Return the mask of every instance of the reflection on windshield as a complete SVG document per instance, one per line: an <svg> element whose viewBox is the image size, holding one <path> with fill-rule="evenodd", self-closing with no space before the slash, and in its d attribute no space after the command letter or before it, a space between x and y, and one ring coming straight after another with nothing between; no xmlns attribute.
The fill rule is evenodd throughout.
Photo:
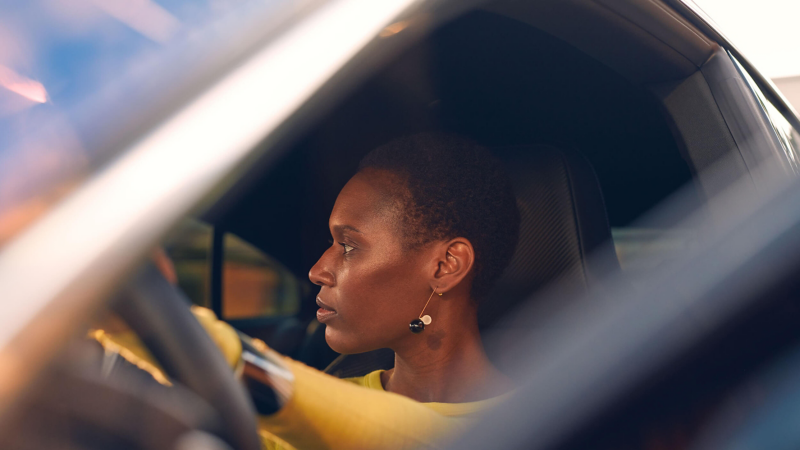
<svg viewBox="0 0 800 450"><path fill-rule="evenodd" d="M24 2L6 2L0 6L0 106L0 148L4 149L42 122L43 116L62 114L116 79L133 70L167 46L177 43L211 20L244 1L240 0L126 0L33 0Z"/></svg>
<svg viewBox="0 0 800 450"><path fill-rule="evenodd" d="M131 112L149 101L143 93L172 93L187 83L179 75L206 59L211 50L207 44L210 31L222 35L218 24L240 21L251 10L288 2L276 0L30 0L0 3L0 245L86 176L102 157L96 143L121 125L129 126ZM181 64L183 72L164 68Z"/></svg>

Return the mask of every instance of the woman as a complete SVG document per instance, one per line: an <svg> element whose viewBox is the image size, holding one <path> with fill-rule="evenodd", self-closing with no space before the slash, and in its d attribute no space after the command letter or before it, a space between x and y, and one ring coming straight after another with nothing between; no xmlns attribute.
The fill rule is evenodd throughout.
<svg viewBox="0 0 800 450"><path fill-rule="evenodd" d="M397 394L407 398L390 405L385 395L362 398L364 391L329 386L322 375L313 384L326 386L308 399L324 408L305 405L300 410L314 409L318 422L299 424L292 414L282 414L280 425L270 418L262 419L262 427L301 445L316 446L315 441L294 440L323 422L333 429L358 428L356 435L377 446L402 446L403 436L393 435L379 442L364 435L386 423L399 423L422 441L408 445L424 445L449 427L460 428L458 419L489 407L498 397L512 389L511 382L492 365L485 353L478 328L478 305L511 259L517 240L519 217L511 184L499 163L489 152L473 142L450 135L426 134L403 138L373 150L361 162L358 173L342 188L330 216L329 226L333 241L309 273L310 280L319 286L317 319L326 325L325 338L330 347L339 353L354 354L387 347L395 351L395 366L391 370L374 372L364 377L347 380L356 385ZM355 404L359 410L337 415L342 422L333 423L327 411L337 409L341 403ZM372 412L354 417L365 404L377 406ZM453 423L436 419L436 415L456 419ZM330 444L343 444L333 432ZM296 374L305 370L294 365L291 370ZM303 388L296 385L295 395Z"/></svg>
<svg viewBox="0 0 800 450"><path fill-rule="evenodd" d="M362 161L358 172L340 192L328 222L334 242L309 272L310 280L321 287L317 300L319 321L327 325L325 338L333 350L347 355L383 348L395 350L395 368L379 374L383 388L421 402L455 403L480 400L506 392L510 388L507 379L491 365L483 349L477 323L477 306L511 258L516 242L519 218L511 186L499 163L485 150L469 141L446 135L418 135L394 141L371 152Z"/></svg>
<svg viewBox="0 0 800 450"><path fill-rule="evenodd" d="M317 319L327 325L325 337L332 350L350 355L387 347L395 351L395 368L348 380L335 379L287 358L279 362L292 373L291 394L282 386L287 401L278 413L259 418L263 438L267 448L391 448L432 446L444 435L466 428L476 413L492 406L513 388L509 380L492 365L484 352L478 327L478 306L509 262L517 241L519 217L511 185L499 162L476 143L447 134L423 134L399 139L372 151L361 161L360 168L339 194L329 219L332 243L309 272L310 280L319 286ZM238 349L224 337L234 335L213 318L196 310L196 315L233 363Z"/></svg>

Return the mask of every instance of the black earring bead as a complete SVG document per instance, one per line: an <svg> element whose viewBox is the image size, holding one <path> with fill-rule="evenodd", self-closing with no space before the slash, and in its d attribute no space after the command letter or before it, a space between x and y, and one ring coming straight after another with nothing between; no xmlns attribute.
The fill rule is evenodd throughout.
<svg viewBox="0 0 800 450"><path fill-rule="evenodd" d="M421 319L415 319L410 322L409 327L411 332L416 334L420 333L424 330L425 326L425 325Z"/></svg>

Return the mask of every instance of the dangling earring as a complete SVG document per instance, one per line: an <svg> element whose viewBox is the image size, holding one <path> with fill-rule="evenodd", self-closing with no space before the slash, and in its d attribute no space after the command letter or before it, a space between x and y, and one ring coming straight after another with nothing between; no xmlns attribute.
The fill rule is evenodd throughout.
<svg viewBox="0 0 800 450"><path fill-rule="evenodd" d="M426 325L428 325L433 321L429 315L423 315L434 293L436 293L434 288L432 293L427 301L420 314L419 318L415 319L410 322L409 327L411 332L417 334L423 331ZM437 295L442 296L442 292Z"/></svg>

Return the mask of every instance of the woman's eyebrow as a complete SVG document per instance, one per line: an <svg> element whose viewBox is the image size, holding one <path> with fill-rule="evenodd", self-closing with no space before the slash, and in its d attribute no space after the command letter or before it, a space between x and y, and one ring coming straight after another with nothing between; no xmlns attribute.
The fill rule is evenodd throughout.
<svg viewBox="0 0 800 450"><path fill-rule="evenodd" d="M362 232L354 227L349 225L336 225L332 227L333 231L340 233L344 232L345 231L352 231L357 233L362 234Z"/></svg>

